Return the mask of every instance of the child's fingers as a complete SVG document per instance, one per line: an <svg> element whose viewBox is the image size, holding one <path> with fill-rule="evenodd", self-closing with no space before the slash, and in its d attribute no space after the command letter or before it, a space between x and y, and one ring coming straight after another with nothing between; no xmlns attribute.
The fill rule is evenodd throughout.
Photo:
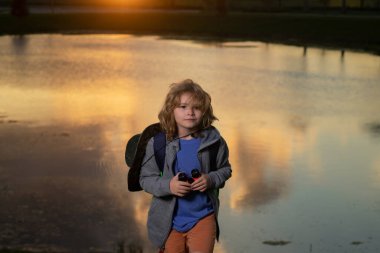
<svg viewBox="0 0 380 253"><path fill-rule="evenodd" d="M175 192L177 196L183 197L184 196L191 191L191 187L189 183L180 181L177 181L178 184L176 188L176 192Z"/></svg>
<svg viewBox="0 0 380 253"><path fill-rule="evenodd" d="M169 186L171 191L174 195L182 197L191 191L191 185L187 182L183 182L178 180L178 173L170 182L170 186Z"/></svg>
<svg viewBox="0 0 380 253"><path fill-rule="evenodd" d="M204 179L203 181L201 177L200 179L195 180L191 185L192 188L194 188L204 184Z"/></svg>
<svg viewBox="0 0 380 253"><path fill-rule="evenodd" d="M198 191L203 192L207 190L207 188L205 185L204 187L200 187L198 190Z"/></svg>
<svg viewBox="0 0 380 253"><path fill-rule="evenodd" d="M178 181L178 185L181 187L191 189L191 184L187 183L189 182Z"/></svg>
<svg viewBox="0 0 380 253"><path fill-rule="evenodd" d="M201 174L203 175L191 184L191 188L192 190L205 191L207 188L207 184L208 184L207 180L207 176L205 174Z"/></svg>
<svg viewBox="0 0 380 253"><path fill-rule="evenodd" d="M206 190L207 188L207 186L205 185L200 185L196 187L192 187L192 190L195 191L201 191L202 192Z"/></svg>
<svg viewBox="0 0 380 253"><path fill-rule="evenodd" d="M193 185L192 185L191 189L194 191L203 191L207 189L207 183L205 182L199 182L199 184Z"/></svg>
<svg viewBox="0 0 380 253"><path fill-rule="evenodd" d="M191 189L191 188L190 184L186 184L188 185L179 185L178 188L179 189L182 191L190 191Z"/></svg>

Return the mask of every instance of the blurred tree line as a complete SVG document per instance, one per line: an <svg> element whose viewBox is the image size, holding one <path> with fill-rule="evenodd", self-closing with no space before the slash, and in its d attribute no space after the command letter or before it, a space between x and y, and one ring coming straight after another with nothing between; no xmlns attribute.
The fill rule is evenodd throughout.
<svg viewBox="0 0 380 253"><path fill-rule="evenodd" d="M36 6L40 5L47 6L66 6L111 7L146 8L183 9L199 9L210 12L215 12L223 15L230 11L297 11L330 10L341 10L344 12L347 10L371 10L380 11L380 0L2 0L0 5L5 6L11 6L11 11L13 15L20 16L28 15L28 10L27 6Z"/></svg>
<svg viewBox="0 0 380 253"><path fill-rule="evenodd" d="M27 5L27 1L25 0L13 0L11 3L11 13L13 16L22 17L26 16L30 13L29 12Z"/></svg>

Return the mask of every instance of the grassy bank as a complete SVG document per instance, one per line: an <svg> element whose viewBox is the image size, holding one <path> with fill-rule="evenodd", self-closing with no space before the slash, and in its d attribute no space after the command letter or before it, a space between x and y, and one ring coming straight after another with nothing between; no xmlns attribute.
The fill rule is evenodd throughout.
<svg viewBox="0 0 380 253"><path fill-rule="evenodd" d="M364 50L380 54L380 16L329 15L317 14L251 13L247 14L235 13L223 17L219 17L213 14L203 13L148 12L141 13L86 13L80 14L76 13L62 14L34 14L24 18L16 18L6 14L0 15L0 35L11 34L56 33L105 33L109 32L143 34L196 36L220 40L229 39L253 40L307 46L317 46L344 49Z"/></svg>

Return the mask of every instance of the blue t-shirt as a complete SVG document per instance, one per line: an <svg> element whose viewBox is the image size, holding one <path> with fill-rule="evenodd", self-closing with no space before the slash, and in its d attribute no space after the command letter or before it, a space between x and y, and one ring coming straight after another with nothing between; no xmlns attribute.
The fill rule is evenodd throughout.
<svg viewBox="0 0 380 253"><path fill-rule="evenodd" d="M211 203L206 193L197 191L193 191L184 197L177 198L176 208L175 209L173 219L173 228L180 232L185 232L189 230L201 219L214 211ZM199 160L197 156L200 143L200 138L192 138L194 139L186 140L180 139L180 150L177 154L175 166L175 170L176 174L179 172L184 172L189 177L191 177L191 170L197 169L201 172L200 164Z"/></svg>

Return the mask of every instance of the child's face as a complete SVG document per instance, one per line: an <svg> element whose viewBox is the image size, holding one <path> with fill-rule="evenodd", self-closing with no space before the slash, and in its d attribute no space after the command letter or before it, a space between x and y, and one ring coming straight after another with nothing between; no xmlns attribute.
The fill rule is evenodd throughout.
<svg viewBox="0 0 380 253"><path fill-rule="evenodd" d="M188 134L196 130L200 123L202 115L202 113L197 104L196 101L193 101L191 93L183 93L180 98L180 103L174 110L174 115L178 130L178 135L180 136Z"/></svg>

